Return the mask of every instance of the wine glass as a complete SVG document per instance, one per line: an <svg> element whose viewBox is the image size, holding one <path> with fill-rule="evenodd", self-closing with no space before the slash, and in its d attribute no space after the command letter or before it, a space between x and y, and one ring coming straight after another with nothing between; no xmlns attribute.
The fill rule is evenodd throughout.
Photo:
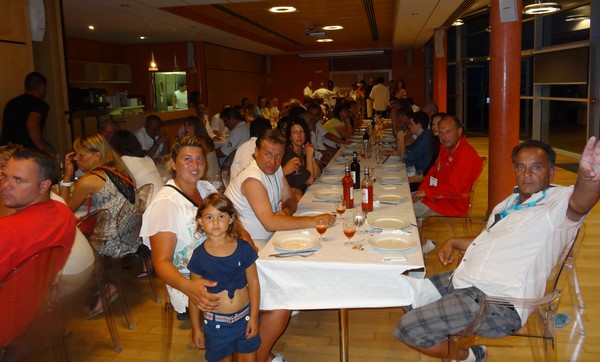
<svg viewBox="0 0 600 362"><path fill-rule="evenodd" d="M343 244L345 245L352 245L353 243L351 240L352 238L355 234L357 225L352 220L348 220L343 222L343 231L345 235L348 239L349 240Z"/></svg>
<svg viewBox="0 0 600 362"><path fill-rule="evenodd" d="M322 235L324 235L328 228L328 226L325 220L323 219L318 219L315 226L317 232L320 234L319 239L320 242L328 240Z"/></svg>
<svg viewBox="0 0 600 362"><path fill-rule="evenodd" d="M335 202L335 205L336 211L340 216L342 219L343 221L343 214L345 213L346 209L346 204L345 200L342 199Z"/></svg>
<svg viewBox="0 0 600 362"><path fill-rule="evenodd" d="M360 229L362 225L363 225L366 218L366 213L361 210L355 210L353 214L353 221L356 226L357 226L358 230L357 232L359 233L361 232Z"/></svg>

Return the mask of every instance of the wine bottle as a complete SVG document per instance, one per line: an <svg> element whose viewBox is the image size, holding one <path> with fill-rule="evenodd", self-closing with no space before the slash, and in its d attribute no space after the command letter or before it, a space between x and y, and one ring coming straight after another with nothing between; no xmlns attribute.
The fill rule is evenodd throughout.
<svg viewBox="0 0 600 362"><path fill-rule="evenodd" d="M353 154L353 160L350 166L350 173L354 183L354 189L360 189L360 165L358 161L358 155L356 151L354 151Z"/></svg>

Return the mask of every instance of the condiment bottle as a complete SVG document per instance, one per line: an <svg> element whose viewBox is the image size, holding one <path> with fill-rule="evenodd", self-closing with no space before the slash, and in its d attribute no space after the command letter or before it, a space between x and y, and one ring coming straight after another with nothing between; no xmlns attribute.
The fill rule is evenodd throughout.
<svg viewBox="0 0 600 362"><path fill-rule="evenodd" d="M354 194L353 189L354 181L350 173L349 165L345 165L345 175L342 179L343 195L343 200L345 201L347 210L354 207Z"/></svg>
<svg viewBox="0 0 600 362"><path fill-rule="evenodd" d="M365 167L361 190L362 192L362 201L361 205L364 212L369 212L373 211L373 183L370 177L369 168Z"/></svg>

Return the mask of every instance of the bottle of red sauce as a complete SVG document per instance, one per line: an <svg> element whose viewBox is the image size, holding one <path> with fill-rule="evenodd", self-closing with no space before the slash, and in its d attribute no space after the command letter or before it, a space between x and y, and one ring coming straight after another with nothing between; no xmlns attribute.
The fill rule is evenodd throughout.
<svg viewBox="0 0 600 362"><path fill-rule="evenodd" d="M364 177L362 183L361 189L362 193L362 211L369 212L373 211L373 183L370 177L369 168L365 167L364 173Z"/></svg>
<svg viewBox="0 0 600 362"><path fill-rule="evenodd" d="M354 207L354 195L353 188L354 182L352 177L350 174L349 165L345 165L345 175L342 179L343 195L343 200L345 201L347 210Z"/></svg>

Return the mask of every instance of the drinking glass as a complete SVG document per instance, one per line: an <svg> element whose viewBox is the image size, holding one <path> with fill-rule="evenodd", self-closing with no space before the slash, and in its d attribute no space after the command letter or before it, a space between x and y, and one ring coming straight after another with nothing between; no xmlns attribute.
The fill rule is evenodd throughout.
<svg viewBox="0 0 600 362"><path fill-rule="evenodd" d="M328 228L328 226L325 220L323 219L318 219L315 226L317 232L320 234L319 239L320 242L328 240L322 235L324 235Z"/></svg>
<svg viewBox="0 0 600 362"><path fill-rule="evenodd" d="M356 231L356 225L353 220L343 221L343 231L345 235L348 239L349 240L343 244L346 245L352 245L353 243L351 240L354 235L355 235Z"/></svg>
<svg viewBox="0 0 600 362"><path fill-rule="evenodd" d="M346 209L346 204L345 200L342 199L335 202L335 205L336 211L340 216L342 219L343 221L343 214L345 213Z"/></svg>
<svg viewBox="0 0 600 362"><path fill-rule="evenodd" d="M366 213L361 210L355 210L353 214L353 221L356 226L357 226L358 230L359 231L356 232L361 233L360 229L366 219Z"/></svg>

